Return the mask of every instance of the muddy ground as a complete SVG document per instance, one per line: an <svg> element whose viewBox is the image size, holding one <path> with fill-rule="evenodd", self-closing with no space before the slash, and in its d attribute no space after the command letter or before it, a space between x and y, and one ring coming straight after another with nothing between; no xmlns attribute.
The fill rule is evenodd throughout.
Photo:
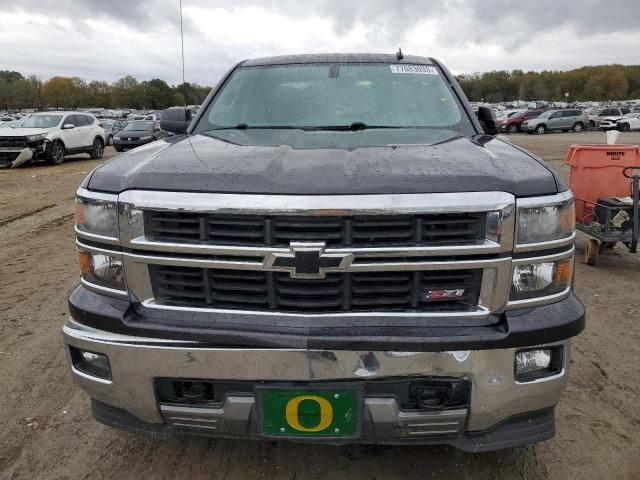
<svg viewBox="0 0 640 480"><path fill-rule="evenodd" d="M100 425L91 419L87 398L70 379L59 332L67 316L66 294L79 282L73 234L73 197L78 184L99 161L91 161L81 154L59 167L40 166L0 171L0 479L77 479L182 478L250 479L255 478L310 479L331 478L364 479L635 479L640 479L640 255L631 255L621 246L604 256L597 267L586 266L582 260L583 235L579 237L576 288L588 307L588 328L574 343L570 385L557 409L557 437L534 447L472 455L447 447L376 447L366 446L326 447L267 442L220 441L200 438L176 439L164 442L147 441ZM603 133L514 135L513 141L539 154L566 176L562 159L570 144L603 142ZM640 144L640 134L623 134L621 141Z"/></svg>

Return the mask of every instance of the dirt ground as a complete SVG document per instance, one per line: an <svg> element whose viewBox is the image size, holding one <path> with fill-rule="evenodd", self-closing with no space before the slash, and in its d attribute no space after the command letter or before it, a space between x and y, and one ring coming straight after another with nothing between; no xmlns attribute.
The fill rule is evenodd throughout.
<svg viewBox="0 0 640 480"><path fill-rule="evenodd" d="M166 479L251 479L256 478L311 479L329 478L366 479L640 479L640 372L636 364L640 358L640 306L633 300L640 298L640 255L630 255L623 246L602 257L598 267L587 267L582 260L583 235L579 237L576 289L588 307L588 327L574 342L570 384L557 409L557 437L536 446L484 454L469 454L447 447L375 447L367 446L323 447L270 442L221 441L195 437L161 442L149 441L100 425L91 419L87 398L70 379L59 332L67 316L66 295L78 282L73 230L73 197L78 184L99 161L90 161L83 154L58 167L40 166L0 171L0 479L116 479L143 478ZM514 135L511 140L537 153L565 176L568 172L562 161L569 144L604 142L604 134L594 132L580 134ZM640 133L622 135L621 142L640 144ZM115 154L109 147L107 157Z"/></svg>

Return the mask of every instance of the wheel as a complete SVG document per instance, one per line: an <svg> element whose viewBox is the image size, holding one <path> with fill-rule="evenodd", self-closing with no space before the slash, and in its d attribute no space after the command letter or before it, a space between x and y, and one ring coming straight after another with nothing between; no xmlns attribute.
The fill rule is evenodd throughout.
<svg viewBox="0 0 640 480"><path fill-rule="evenodd" d="M574 132L579 133L583 131L584 127L582 123L578 122L579 123L574 124L572 129L573 129Z"/></svg>
<svg viewBox="0 0 640 480"><path fill-rule="evenodd" d="M93 143L92 150L89 152L92 159L98 159L102 158L104 151L104 146L103 142L101 138L96 137Z"/></svg>
<svg viewBox="0 0 640 480"><path fill-rule="evenodd" d="M599 243L596 239L589 239L585 246L585 263L592 266L596 264L600 248Z"/></svg>
<svg viewBox="0 0 640 480"><path fill-rule="evenodd" d="M518 132L518 126L515 124L510 124L507 129L507 132L513 134L514 134Z"/></svg>
<svg viewBox="0 0 640 480"><path fill-rule="evenodd" d="M107 140L107 145L112 146L113 144L113 136L110 135Z"/></svg>
<svg viewBox="0 0 640 480"><path fill-rule="evenodd" d="M595 129L596 127L596 125L594 121L590 120L589 122L589 126L591 130Z"/></svg>
<svg viewBox="0 0 640 480"><path fill-rule="evenodd" d="M56 140L47 147L46 154L46 158L48 163L52 165L60 165L64 163L65 157L65 148L62 142Z"/></svg>
<svg viewBox="0 0 640 480"><path fill-rule="evenodd" d="M116 146L114 147L117 152L123 152L123 149L120 147Z"/></svg>
<svg viewBox="0 0 640 480"><path fill-rule="evenodd" d="M536 133L539 135L545 134L547 129L546 130L546 126L543 124L542 124L536 127Z"/></svg>
<svg viewBox="0 0 640 480"><path fill-rule="evenodd" d="M618 130L622 132L629 132L630 130L630 124L628 123L622 123L618 125Z"/></svg>

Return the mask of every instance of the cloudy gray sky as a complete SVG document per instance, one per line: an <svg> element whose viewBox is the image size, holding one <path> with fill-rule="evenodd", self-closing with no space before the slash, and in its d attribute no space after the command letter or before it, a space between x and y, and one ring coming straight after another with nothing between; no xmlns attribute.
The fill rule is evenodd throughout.
<svg viewBox="0 0 640 480"><path fill-rule="evenodd" d="M228 67L245 58L307 52L395 52L400 45L406 53L437 57L456 73L516 68L525 70L566 69L584 65L615 63L640 64L640 0L582 0L575 2L560 0L515 1L503 0L183 0L187 81L212 85ZM144 79L158 77L175 84L181 80L178 0L0 0L0 69L10 69L47 78L56 74L111 81L128 74Z"/></svg>

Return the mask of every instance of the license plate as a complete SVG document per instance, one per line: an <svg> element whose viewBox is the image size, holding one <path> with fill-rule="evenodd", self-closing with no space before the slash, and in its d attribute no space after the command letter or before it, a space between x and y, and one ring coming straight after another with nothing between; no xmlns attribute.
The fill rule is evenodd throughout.
<svg viewBox="0 0 640 480"><path fill-rule="evenodd" d="M267 436L290 437L315 437L319 438L336 437L354 437L360 434L361 412L363 403L361 390L355 389L323 389L273 388L257 388L256 393L258 398L260 415L263 434Z"/></svg>

